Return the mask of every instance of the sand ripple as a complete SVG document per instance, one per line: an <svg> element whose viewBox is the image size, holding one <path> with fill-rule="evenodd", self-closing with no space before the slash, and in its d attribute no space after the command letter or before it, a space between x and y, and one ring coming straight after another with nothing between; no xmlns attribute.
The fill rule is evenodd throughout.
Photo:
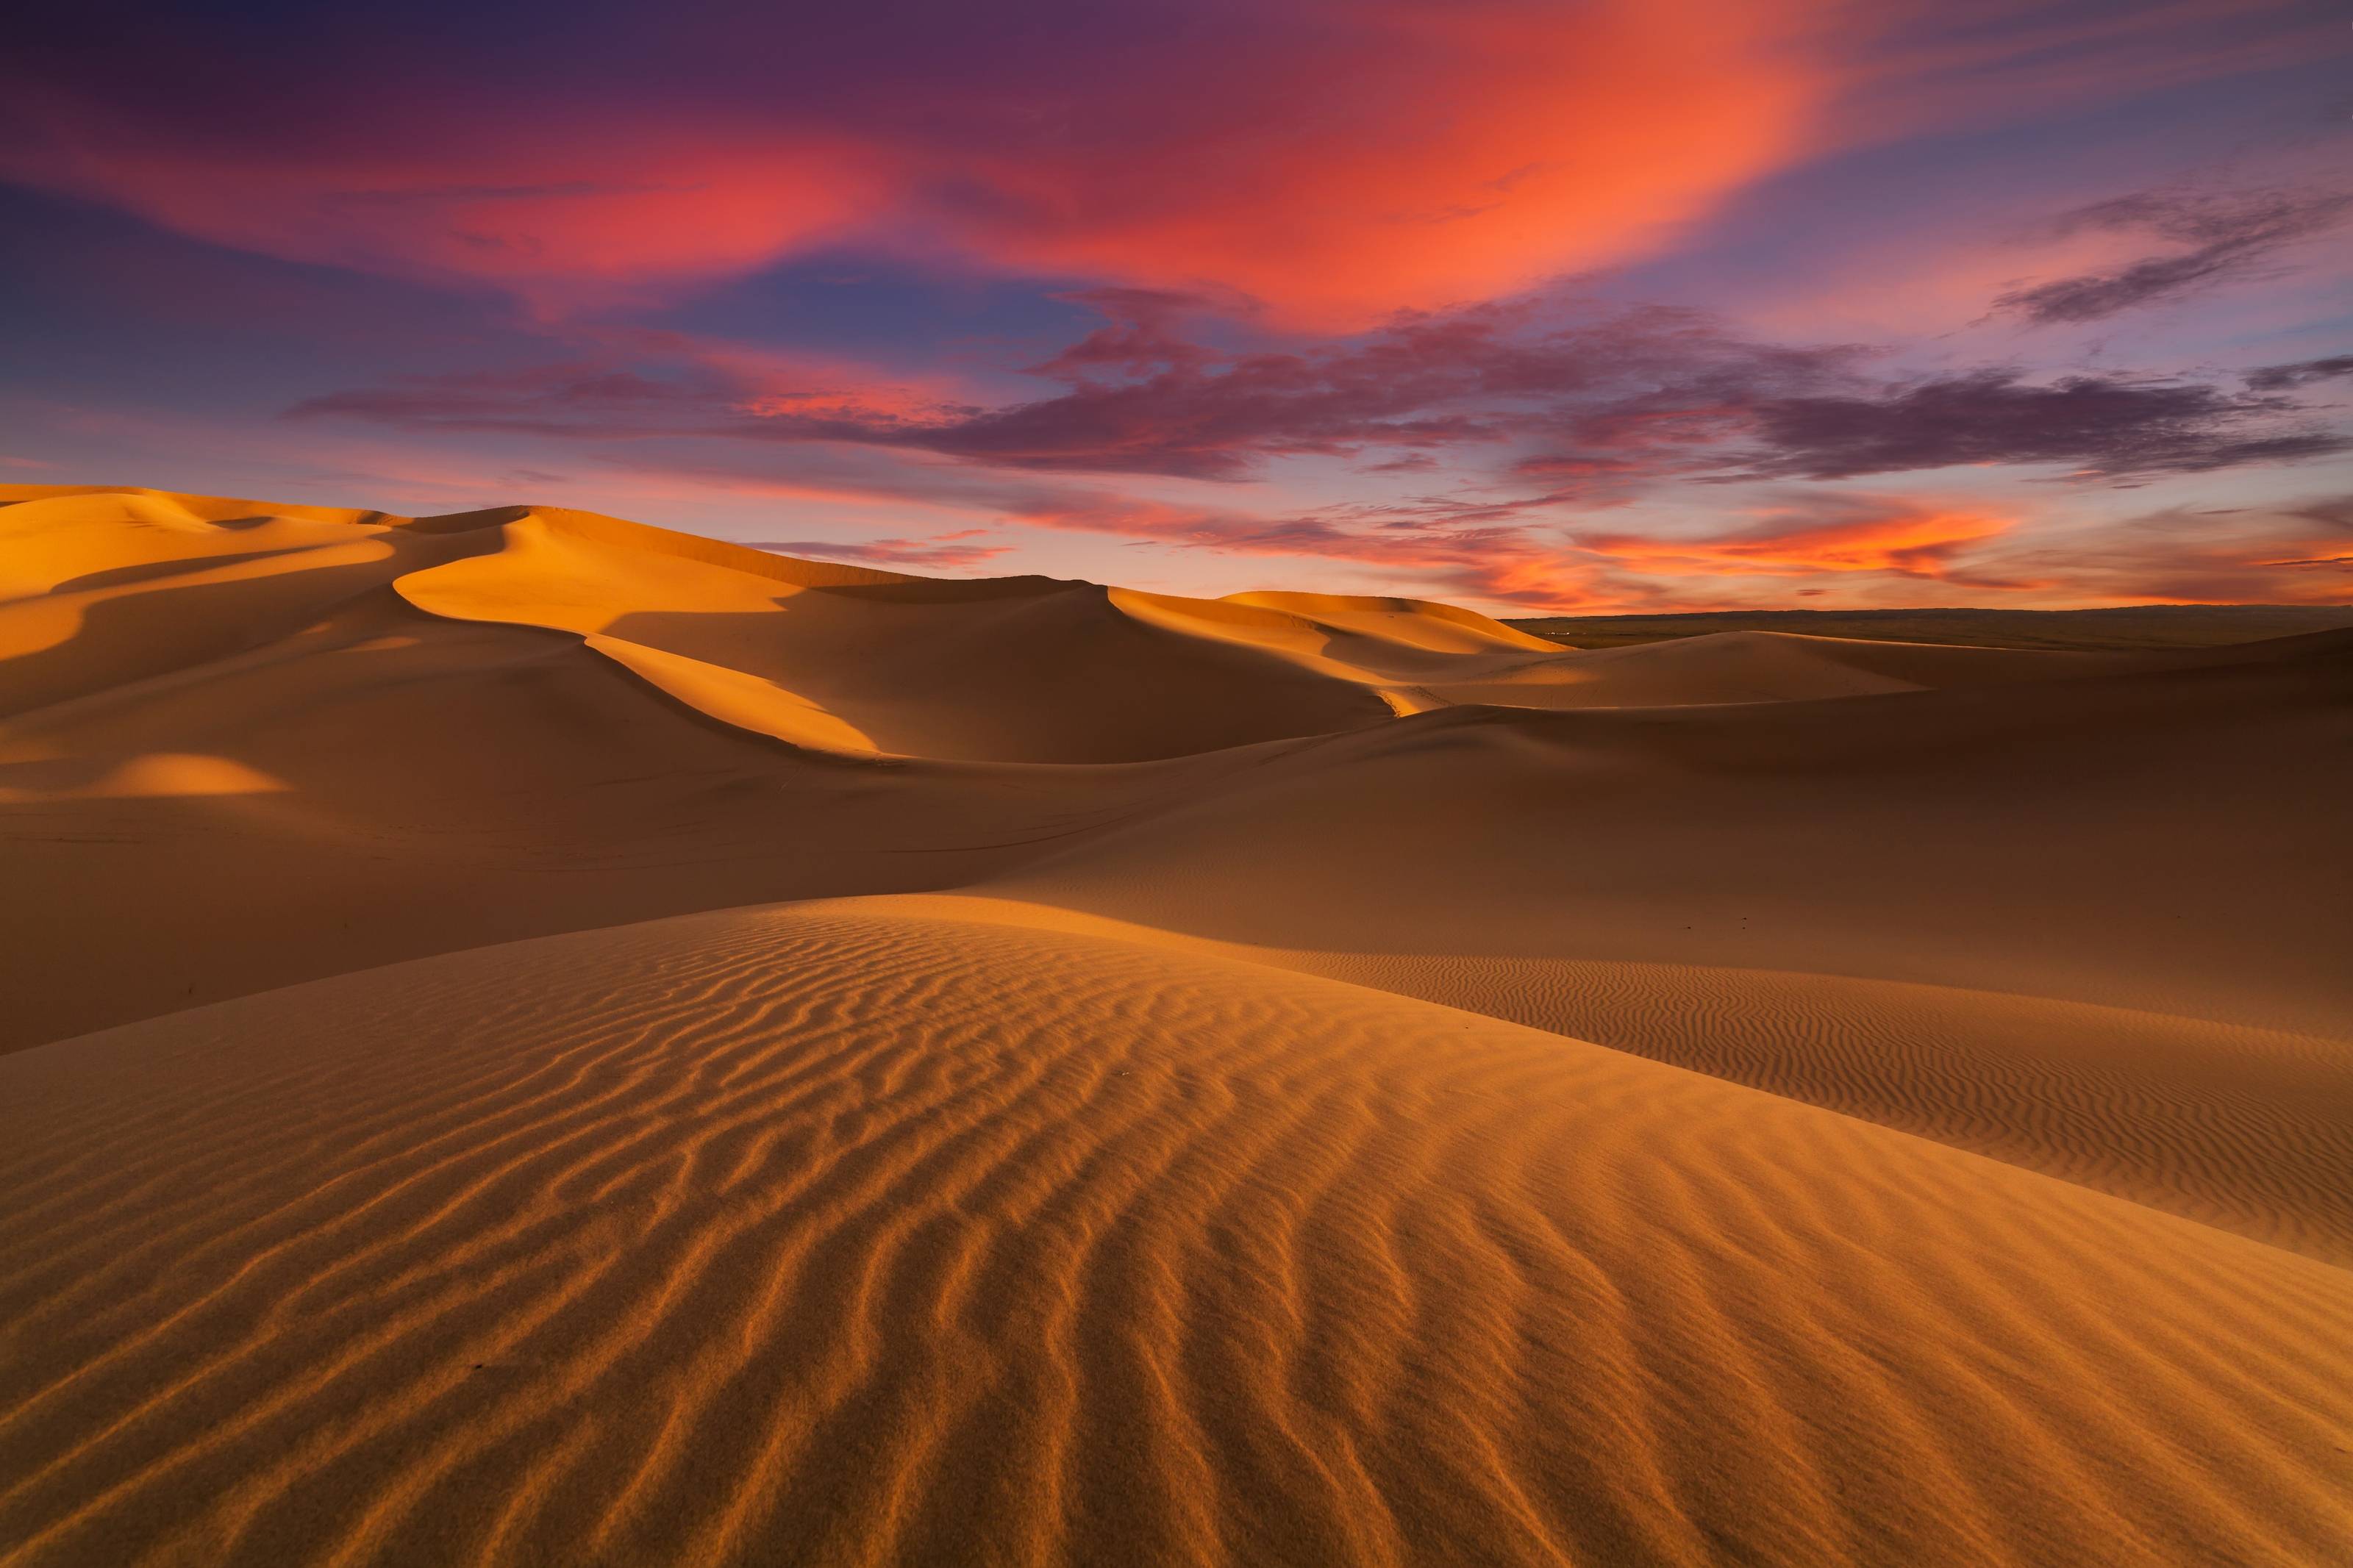
<svg viewBox="0 0 2353 1568"><path fill-rule="evenodd" d="M877 901L704 915L491 948L324 981L66 1041L0 1060L0 1537L12 1564L173 1563L2315 1563L2353 1536L2353 1275L2040 1175L1633 1056L1336 982L1093 936L900 915Z"/></svg>

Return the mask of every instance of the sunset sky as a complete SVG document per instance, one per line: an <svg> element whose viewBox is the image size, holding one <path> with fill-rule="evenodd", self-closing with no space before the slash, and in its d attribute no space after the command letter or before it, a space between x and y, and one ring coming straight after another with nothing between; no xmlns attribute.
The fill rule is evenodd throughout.
<svg viewBox="0 0 2353 1568"><path fill-rule="evenodd" d="M0 82L0 479L119 483L421 512L526 501L584 507L808 554L946 574L1041 573L1205 595L1269 587L1418 594L1513 614L1662 608L2353 600L2353 10L2327 3L1843 4L1798 0L871 0L860 5L111 5L98 0L11 21Z"/></svg>

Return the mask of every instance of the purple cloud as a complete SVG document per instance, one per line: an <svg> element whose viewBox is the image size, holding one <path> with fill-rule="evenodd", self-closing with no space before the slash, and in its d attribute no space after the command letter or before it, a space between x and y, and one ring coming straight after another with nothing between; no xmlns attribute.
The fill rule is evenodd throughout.
<svg viewBox="0 0 2353 1568"><path fill-rule="evenodd" d="M2247 386L2257 391L2281 391L2295 389L2327 380L2353 377L2353 353L2262 367L2249 373L2243 378Z"/></svg>
<svg viewBox="0 0 2353 1568"><path fill-rule="evenodd" d="M1989 370L1923 382L1877 396L1792 398L1761 403L1750 411L1759 445L1739 477L1789 477L1832 479L1973 464L2068 464L2082 471L2112 477L2195 472L2324 456L2353 449L2353 439L2340 433L2283 425L2292 411L2277 399L2233 395L2204 384L2112 375L2074 374L2048 384L2031 384L2012 370Z"/></svg>
<svg viewBox="0 0 2353 1568"><path fill-rule="evenodd" d="M2232 197L2153 191L2113 199L2078 209L2060 221L2061 234L2091 230L2142 232L2189 247L2175 253L2148 257L2115 270L2082 275L2007 292L1995 304L2038 324L2086 323L2258 271L2279 251L2337 226L2353 211L2353 196L2331 192L2275 191Z"/></svg>
<svg viewBox="0 0 2353 1568"><path fill-rule="evenodd" d="M2052 465L2114 479L2293 461L2346 451L2353 443L2276 390L2328 374L2327 361L2257 372L2242 393L2184 378L2087 372L2041 384L2000 366L1901 382L1869 375L1875 352L1852 344L1788 345L1754 342L1696 312L1649 307L1546 328L1528 310L1482 309L1405 321L1367 338L1284 349L1212 349L1178 333L1185 297L1126 290L1092 297L1099 308L1126 312L1029 373L1062 382L1058 395L1008 405L910 404L903 396L775 385L721 364L688 359L654 369L581 361L512 372L418 378L322 396L290 411L297 416L350 416L412 428L533 434L612 441L679 436L760 442L831 442L925 452L999 469L1242 479L1271 458L1393 456L1375 471L1409 472L1441 449L1490 449L1499 469L1543 482L1550 500L1610 500L1659 479L1843 479L1970 464Z"/></svg>

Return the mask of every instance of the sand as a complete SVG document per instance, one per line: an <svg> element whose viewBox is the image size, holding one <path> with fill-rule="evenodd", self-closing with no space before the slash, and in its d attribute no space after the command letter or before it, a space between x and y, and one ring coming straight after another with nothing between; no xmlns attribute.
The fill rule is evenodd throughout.
<svg viewBox="0 0 2353 1568"><path fill-rule="evenodd" d="M1580 653L1447 605L1289 594L1198 602L1043 578L946 583L783 558L586 513L514 508L432 520L111 489L0 489L0 1561L16 1563L2321 1563L2353 1539L2353 992L2348 968L2353 637L2329 632L2205 651L2056 653L1739 632Z"/></svg>

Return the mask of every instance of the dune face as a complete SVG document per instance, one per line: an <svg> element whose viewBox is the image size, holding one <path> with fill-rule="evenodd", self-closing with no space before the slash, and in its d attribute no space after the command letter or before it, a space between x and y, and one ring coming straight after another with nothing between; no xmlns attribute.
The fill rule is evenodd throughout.
<svg viewBox="0 0 2353 1568"><path fill-rule="evenodd" d="M1201 602L1039 578L952 583L783 558L587 513L515 508L419 519L124 490L0 489L0 1561L15 1563L2317 1563L2353 1540L2353 633L2195 650L2038 651L1735 632L1580 652L1442 605L1282 593Z"/></svg>

